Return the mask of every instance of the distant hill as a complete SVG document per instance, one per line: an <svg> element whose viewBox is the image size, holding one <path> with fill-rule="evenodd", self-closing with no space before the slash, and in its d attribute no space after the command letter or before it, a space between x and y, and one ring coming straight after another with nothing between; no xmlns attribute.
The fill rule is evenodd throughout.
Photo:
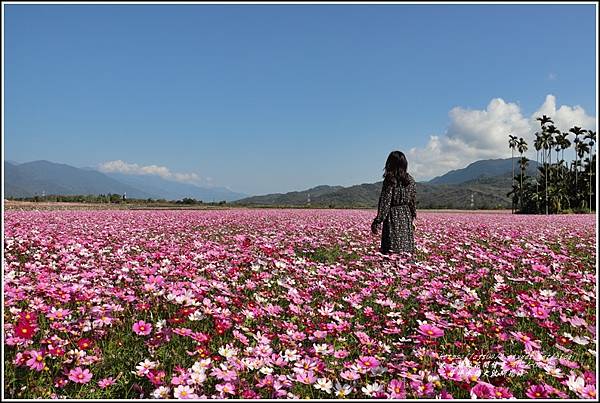
<svg viewBox="0 0 600 403"><path fill-rule="evenodd" d="M44 194L48 195L52 194L71 195L100 194L115 193L120 194L127 193L128 197L141 198L156 198L156 195L141 191L131 186L124 184L97 171L89 171L62 164L41 160L16 165L9 162L4 162L4 185L5 197L31 197Z"/></svg>
<svg viewBox="0 0 600 403"><path fill-rule="evenodd" d="M257 205L302 205L306 203L310 195L311 200L316 199L322 195L331 193L339 189L345 189L341 186L333 186L323 185L302 191L289 192L284 194L278 193L259 196L254 196L238 200L238 202L248 206Z"/></svg>
<svg viewBox="0 0 600 403"><path fill-rule="evenodd" d="M452 171L431 181L417 183L417 208L432 208L467 209L471 208L471 198L475 209L511 208L511 199L505 195L511 190L511 163L509 158L509 171L504 171L506 160L484 160L471 164L465 169ZM321 186L303 191L299 191L282 194L271 194L238 200L234 204L246 206L307 206L307 195L310 193L310 206L321 207L377 208L382 181L376 183L356 185L348 187L336 186ZM532 168L529 174L536 174ZM501 175L494 175L495 172L501 172ZM456 183L462 177L462 182Z"/></svg>
<svg viewBox="0 0 600 403"><path fill-rule="evenodd" d="M118 173L107 173L106 175L112 178L146 192L156 194L167 200L181 200L184 198L192 198L206 202L220 201L224 200L228 202L248 197L246 194L235 192L223 187L201 187L194 185L171 181L160 178L162 177L147 175L129 175Z"/></svg>
<svg viewBox="0 0 600 403"><path fill-rule="evenodd" d="M150 176L115 174L106 174L88 167L78 168L63 164L46 161L37 161L20 164L16 164L6 161L4 165L5 175L5 197L31 197L44 194L69 195L105 194L110 193L125 194L130 198L149 199L180 200L184 198L192 198L207 202L236 200L247 196L246 194L238 193L222 187L205 188L166 180L155 176Z"/></svg>
<svg viewBox="0 0 600 403"><path fill-rule="evenodd" d="M14 164L7 161L4 163L5 177L4 188L6 197L30 197L44 193L65 195L88 194L126 193L129 198L180 200L187 197L208 202L225 200L229 203L240 206L307 206L310 194L310 206L321 207L373 208L377 207L382 182L368 183L346 187L324 185L311 188L306 190L249 197L222 187L207 188L165 180L156 176L143 175L105 174L90 168L79 168L47 161L37 161L19 164ZM473 201L473 208L511 208L511 200L506 195L511 189L511 177L512 163L510 159L485 160L474 162L465 168L451 171L430 181L417 183L417 208L442 208L465 209L471 208L471 197ZM529 174L535 174L535 161L530 161Z"/></svg>
<svg viewBox="0 0 600 403"><path fill-rule="evenodd" d="M457 184L483 177L494 177L504 175L510 179L512 175L512 165L513 163L511 158L505 159L492 159L476 161L461 169L456 170L452 170L443 175L434 178L427 182L430 184ZM527 172L528 175L535 175L537 168L537 163L534 161L529 161ZM515 171L516 175L519 169L518 162L518 158L515 157L514 161Z"/></svg>

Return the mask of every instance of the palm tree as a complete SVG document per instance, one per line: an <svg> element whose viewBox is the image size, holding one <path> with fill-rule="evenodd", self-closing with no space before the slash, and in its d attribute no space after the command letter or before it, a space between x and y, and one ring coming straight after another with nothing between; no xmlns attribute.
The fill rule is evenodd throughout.
<svg viewBox="0 0 600 403"><path fill-rule="evenodd" d="M535 132L534 149L535 147L536 153L536 167L539 167L539 152L542 147L541 140L541 136L539 132ZM536 213L539 212L539 184L538 175L536 175L536 204L537 208Z"/></svg>
<svg viewBox="0 0 600 403"><path fill-rule="evenodd" d="M565 178L564 171L562 165L564 161L564 150L570 147L571 143L568 138L569 132L564 132L556 135L556 144L555 142L556 147L555 149L557 153L557 160L559 163L560 167L557 169L559 173L559 179L564 182ZM561 152L561 157L560 162L559 159L559 152Z"/></svg>
<svg viewBox="0 0 600 403"><path fill-rule="evenodd" d="M579 141L576 146L575 151L576 151L576 155L579 159L581 161L586 153L590 154L590 148L589 144L584 142L585 141ZM578 187L576 187L577 201L580 202L580 195L584 195L584 191L580 192ZM579 204L583 204L585 202L583 202Z"/></svg>
<svg viewBox="0 0 600 403"><path fill-rule="evenodd" d="M543 149L544 159L543 163L545 168L545 194L546 214L548 214L548 165L549 165L546 161L546 150L549 150L550 164L551 162L551 151L553 143L553 139L551 130L555 127L551 124L548 128L544 127L541 138L540 142Z"/></svg>
<svg viewBox="0 0 600 403"><path fill-rule="evenodd" d="M517 137L509 134L509 148L511 148L512 171L512 183L514 187L514 151L517 146ZM512 212L514 215L514 202L512 208Z"/></svg>
<svg viewBox="0 0 600 403"><path fill-rule="evenodd" d="M591 214L592 196L592 173L593 157L592 159L593 153L593 149L595 145L596 137L596 132L591 130L587 130L587 133L584 138L589 140L588 146L589 146L589 184L589 211Z"/></svg>
<svg viewBox="0 0 600 403"><path fill-rule="evenodd" d="M569 148L571 146L571 142L568 138L569 134L568 132L563 132L561 138L560 137L561 147L561 160L564 161L564 150Z"/></svg>
<svg viewBox="0 0 600 403"><path fill-rule="evenodd" d="M526 166L527 159L523 157L524 152L526 152L528 148L527 144L523 138L522 137L518 139L517 147L521 157L520 162L521 173L520 178L520 187L521 191L520 200L520 209L521 213L523 211L522 198L523 182L524 170Z"/></svg>
<svg viewBox="0 0 600 403"><path fill-rule="evenodd" d="M547 140L548 142L546 131L546 124L550 123L554 123L550 117L543 115L540 119L540 117L536 118L540 123L542 131L539 142L540 148L544 149L544 153L542 155L542 164L545 166L546 157L545 152L547 145ZM548 214L547 197L547 166L546 169L545 175L546 189L546 214ZM537 132L536 135L537 138Z"/></svg>
<svg viewBox="0 0 600 403"><path fill-rule="evenodd" d="M568 131L575 135L575 139L574 139L576 155L575 170L575 185L577 190L578 176L578 155L577 150L579 142L580 144L579 136L585 133L586 131L587 130L583 130L579 127L575 126Z"/></svg>
<svg viewBox="0 0 600 403"><path fill-rule="evenodd" d="M546 123L554 123L552 119L545 115L544 114L541 118L539 117L535 119L539 121L543 129Z"/></svg>

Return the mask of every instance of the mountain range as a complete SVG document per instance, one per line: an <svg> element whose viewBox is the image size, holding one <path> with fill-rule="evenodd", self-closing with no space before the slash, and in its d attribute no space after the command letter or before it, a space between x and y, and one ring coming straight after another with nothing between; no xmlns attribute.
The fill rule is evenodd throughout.
<svg viewBox="0 0 600 403"><path fill-rule="evenodd" d="M74 195L115 193L126 194L128 198L177 200L192 198L206 202L225 200L239 206L289 207L294 206L372 208L377 206L382 182L368 183L346 187L323 185L300 191L251 196L222 187L204 187L171 181L149 175L129 175L117 173L103 173L91 168L79 168L47 161L36 161L19 164L11 161L4 161L4 190L6 198L25 197L46 194ZM475 161L465 168L454 170L425 182L417 182L417 208L454 208L458 209L473 208L510 208L511 202L507 194L511 188L512 160L508 158ZM534 175L537 166L535 161L530 161L527 174ZM515 170L518 169L515 157Z"/></svg>
<svg viewBox="0 0 600 403"><path fill-rule="evenodd" d="M493 159L476 161L462 169L454 170L425 182L417 182L417 208L486 209L511 208L511 201L507 194L512 189L512 159L506 159ZM302 191L255 196L235 201L234 204L242 206L299 206L373 208L377 206L382 185L382 181L374 183L366 183L349 187L335 186L320 186ZM537 168L536 161L530 161L527 171L527 175L535 175ZM515 173L518 169L515 158Z"/></svg>
<svg viewBox="0 0 600 403"><path fill-rule="evenodd" d="M4 187L5 197L32 197L36 195L79 195L116 193L121 195L126 194L128 198L149 199L180 200L187 197L208 202L224 200L228 202L249 196L246 194L235 192L223 187L205 187L165 180L157 176L145 175L129 175L114 173L103 173L91 168L78 168L64 164L56 163L42 160L19 164L12 162L4 161Z"/></svg>

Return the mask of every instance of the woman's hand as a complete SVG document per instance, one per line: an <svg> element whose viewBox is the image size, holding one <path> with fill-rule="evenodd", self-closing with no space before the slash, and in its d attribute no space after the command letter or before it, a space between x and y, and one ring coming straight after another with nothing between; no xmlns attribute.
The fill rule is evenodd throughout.
<svg viewBox="0 0 600 403"><path fill-rule="evenodd" d="M378 226L376 221L373 221L371 225L371 230L373 234L377 234L378 228L377 228Z"/></svg>
<svg viewBox="0 0 600 403"><path fill-rule="evenodd" d="M413 231L416 230L416 224L414 219L412 222L412 225Z"/></svg>

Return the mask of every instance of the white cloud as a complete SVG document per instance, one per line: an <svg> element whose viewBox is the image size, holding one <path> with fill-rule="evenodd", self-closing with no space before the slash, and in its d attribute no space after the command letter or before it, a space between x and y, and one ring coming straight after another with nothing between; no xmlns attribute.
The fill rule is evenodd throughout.
<svg viewBox="0 0 600 403"><path fill-rule="evenodd" d="M178 173L172 172L168 167L153 165L143 166L133 163L128 163L121 160L107 161L99 165L99 169L101 172L112 173L119 173L133 175L153 175L158 176L164 179L185 183L198 184L201 179L199 175L195 173Z"/></svg>
<svg viewBox="0 0 600 403"><path fill-rule="evenodd" d="M540 108L528 117L524 116L518 104L504 101L501 97L492 99L485 110L475 110L456 107L449 112L451 122L443 136L431 135L426 147L410 149L407 155L409 162L409 170L417 180L426 180L445 173L450 170L463 168L470 163L481 159L504 158L510 157L510 150L508 146L508 134L525 138L529 146L528 157L535 156L533 145L534 134L540 127L536 117L546 114L553 119L557 128L565 132L575 125L585 128L596 128L596 118L586 114L585 110L579 106L560 106L557 110L555 97L549 94Z"/></svg>
<svg viewBox="0 0 600 403"><path fill-rule="evenodd" d="M535 121L535 118L544 114L552 118L556 127L562 131L567 131L574 126L578 126L587 129L592 129L596 127L596 118L588 115L582 107L578 105L572 107L565 105L560 106L557 110L556 105L556 99L554 95L547 95L544 104L531 116L531 120L537 131L540 127L539 122Z"/></svg>

